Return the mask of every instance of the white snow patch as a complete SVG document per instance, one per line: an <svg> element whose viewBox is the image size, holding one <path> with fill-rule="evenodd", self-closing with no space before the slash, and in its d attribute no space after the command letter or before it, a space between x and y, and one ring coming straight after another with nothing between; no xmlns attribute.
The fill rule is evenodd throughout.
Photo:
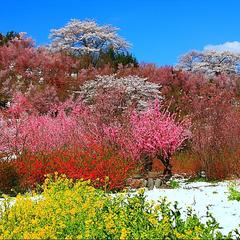
<svg viewBox="0 0 240 240"><path fill-rule="evenodd" d="M226 234L235 229L240 229L239 225L240 223L240 202L236 201L228 201L228 186L230 182L225 181L225 182L216 183L198 182L188 184L184 183L181 184L181 188L177 189L156 189L150 190L145 192L147 199L156 201L165 196L172 205L176 200L179 204L179 206L184 217L186 217L187 209L189 207L191 207L197 215L201 219L203 223L206 218L207 206L209 206L209 210L222 228L220 231L224 234Z"/></svg>

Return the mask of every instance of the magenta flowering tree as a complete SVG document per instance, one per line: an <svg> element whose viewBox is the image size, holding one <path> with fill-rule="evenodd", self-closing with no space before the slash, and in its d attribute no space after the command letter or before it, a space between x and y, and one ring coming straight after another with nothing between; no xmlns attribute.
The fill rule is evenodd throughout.
<svg viewBox="0 0 240 240"><path fill-rule="evenodd" d="M30 102L22 93L15 94L12 102L7 110L0 112L0 151L10 156L14 154L18 156L20 154L26 151L35 152L49 152L63 147L76 146L83 146L89 142L89 141L98 143L109 142L111 138L105 133L105 122L101 115L105 113L95 111L84 104L79 100L73 101L70 99L62 103L55 103L48 112L43 114L33 105Z"/></svg>
<svg viewBox="0 0 240 240"><path fill-rule="evenodd" d="M133 111L130 116L131 134L131 142L128 143L130 149L137 158L144 160L144 164L145 170L149 171L152 170L152 160L157 157L162 163L165 167L164 174L171 175L172 173L171 156L178 150L182 147L185 141L191 137L190 128L190 120L186 118L181 121L177 121L176 115L172 114L167 110L163 110L158 100L157 100L150 104L147 110L142 112Z"/></svg>
<svg viewBox="0 0 240 240"><path fill-rule="evenodd" d="M36 108L31 104L27 98L20 93L16 93L8 109L2 112L0 118L1 122L0 131L1 136L0 147L0 151L10 155L14 154L17 156L25 151L38 152L46 152L72 143L76 132L80 133L75 116L67 115L65 110L67 106L72 108L70 101L67 103L57 105L46 114L40 115Z"/></svg>

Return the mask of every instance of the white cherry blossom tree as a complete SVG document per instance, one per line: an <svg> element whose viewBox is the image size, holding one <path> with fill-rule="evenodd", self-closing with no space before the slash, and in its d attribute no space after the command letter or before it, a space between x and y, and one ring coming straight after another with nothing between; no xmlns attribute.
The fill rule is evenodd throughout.
<svg viewBox="0 0 240 240"><path fill-rule="evenodd" d="M200 52L196 51L192 51L186 54L181 57L179 63L176 67L179 69L182 69L186 71L202 73L209 77L212 77L220 75L221 73L228 74L234 74L239 73L240 55L240 54L235 53L227 51L213 51L207 50L209 51L204 51Z"/></svg>
<svg viewBox="0 0 240 240"><path fill-rule="evenodd" d="M91 101L99 95L97 94L102 94L102 92L111 93L111 91L119 91L124 93L125 104L120 106L123 110L135 103L139 110L144 110L148 106L148 102L158 98L159 101L163 100L161 90L161 86L157 84L147 81L147 78L143 78L136 76L116 77L116 75L105 75L103 76L97 76L96 80L91 80L82 85L79 91L75 91L75 94L81 97L85 103L90 104L93 102Z"/></svg>
<svg viewBox="0 0 240 240"><path fill-rule="evenodd" d="M125 50L131 46L127 41L120 37L117 33L118 28L108 25L104 25L100 26L93 20L86 20L82 21L77 19L72 19L63 27L59 29L52 29L49 37L52 39L52 43L50 45L50 49L56 51L65 51L76 54L80 55L89 54L99 54L100 51L106 51L111 47L114 51Z"/></svg>

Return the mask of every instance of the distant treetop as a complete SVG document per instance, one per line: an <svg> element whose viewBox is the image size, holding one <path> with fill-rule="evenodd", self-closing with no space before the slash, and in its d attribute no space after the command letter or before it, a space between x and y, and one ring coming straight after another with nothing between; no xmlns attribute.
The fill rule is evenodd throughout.
<svg viewBox="0 0 240 240"><path fill-rule="evenodd" d="M16 38L20 39L18 38L20 38L20 34L16 32L12 31L10 31L5 34L7 35L5 35L1 33L0 34L0 46L6 45L8 42Z"/></svg>
<svg viewBox="0 0 240 240"><path fill-rule="evenodd" d="M49 37L52 39L52 43L50 45L50 49L57 51L66 51L75 54L79 55L90 54L97 54L101 51L108 51L111 47L114 51L125 50L130 47L130 44L125 40L117 35L118 28L113 27L109 25L104 25L100 26L93 20L85 20L83 21L75 19L72 19L63 27L59 29L52 29Z"/></svg>
<svg viewBox="0 0 240 240"><path fill-rule="evenodd" d="M240 58L240 54L235 53L227 51L201 51L203 52L195 51L191 51L181 57L179 63L176 67L183 70L198 73L202 73L208 77L212 77L217 76L221 74L239 74Z"/></svg>

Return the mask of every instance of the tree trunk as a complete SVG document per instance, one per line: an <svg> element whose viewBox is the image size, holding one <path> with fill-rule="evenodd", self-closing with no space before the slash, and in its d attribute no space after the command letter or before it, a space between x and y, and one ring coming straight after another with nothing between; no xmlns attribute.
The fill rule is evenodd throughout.
<svg viewBox="0 0 240 240"><path fill-rule="evenodd" d="M172 176L172 167L170 164L166 166L165 167L163 174L165 175L168 175Z"/></svg>
<svg viewBox="0 0 240 240"><path fill-rule="evenodd" d="M163 159L164 158L160 158L165 168L163 174L167 176L169 176L169 179L172 175L172 165L170 163L171 158L172 157L168 156L167 157Z"/></svg>
<svg viewBox="0 0 240 240"><path fill-rule="evenodd" d="M151 158L148 156L144 156L144 170L147 172L152 171L153 163L152 158Z"/></svg>

